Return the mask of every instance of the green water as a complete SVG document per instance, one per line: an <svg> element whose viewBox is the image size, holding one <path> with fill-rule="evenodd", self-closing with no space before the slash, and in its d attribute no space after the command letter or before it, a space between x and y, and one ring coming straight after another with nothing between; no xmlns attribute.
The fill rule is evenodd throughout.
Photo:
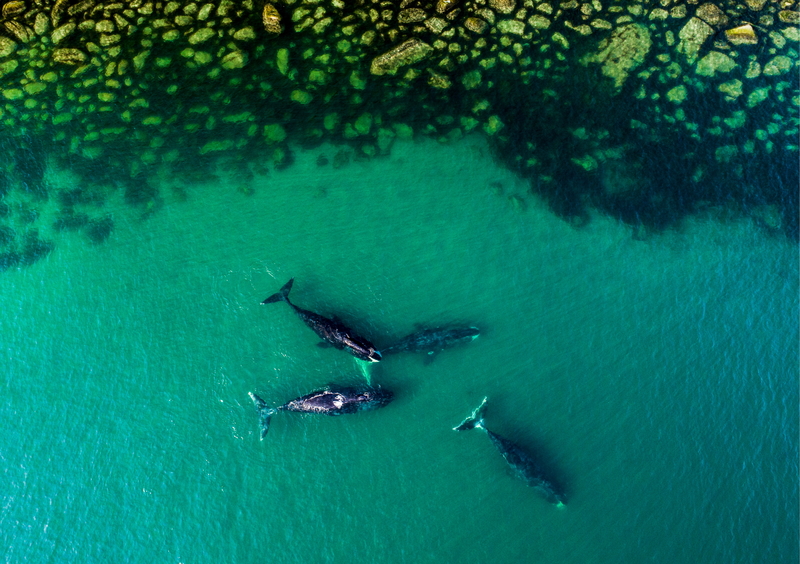
<svg viewBox="0 0 800 564"><path fill-rule="evenodd" d="M524 184L492 162L478 139L453 145L397 143L390 157L336 169L315 165L317 152L300 153L293 167L255 179L253 196L243 196L234 177L214 187L184 187L146 221L118 206L112 238L97 248L65 237L56 252L32 267L2 274L0 299L3 348L0 537L6 562L262 563L295 562L675 562L793 562L798 558L798 296L796 247L780 239L768 239L745 219L727 224L699 217L676 231L635 240L629 229L601 217L576 230L527 196L522 210L509 197L526 193ZM365 377L349 354L316 347L317 339L285 305L259 305L293 276L292 299L301 307L340 317L381 345L410 332L415 324L468 323L483 329L479 340L442 353L428 366L416 355L392 355L371 370L372 381L394 391L397 399L385 409L335 418L278 413L266 441L259 441L258 417L247 394L252 390L276 405L332 382L359 383ZM488 394L487 425L541 456L565 485L570 503L558 510L512 476L484 434L451 431Z"/></svg>

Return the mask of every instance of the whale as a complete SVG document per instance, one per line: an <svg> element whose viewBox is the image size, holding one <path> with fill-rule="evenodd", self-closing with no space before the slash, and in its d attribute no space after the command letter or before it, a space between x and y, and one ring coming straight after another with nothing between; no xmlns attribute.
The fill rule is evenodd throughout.
<svg viewBox="0 0 800 564"><path fill-rule="evenodd" d="M271 407L260 397L252 392L248 392L259 414L259 422L262 441L265 438L269 429L272 416L281 411L286 411L311 414L320 414L334 416L378 409L389 404L393 398L393 392L379 387L365 387L361 388L351 387L331 386L322 390L312 392L289 401L279 407Z"/></svg>
<svg viewBox="0 0 800 564"><path fill-rule="evenodd" d="M347 351L358 359L371 362L377 362L381 360L381 354L370 341L358 335L336 318L330 319L316 313L300 308L289 301L289 294L295 278L291 278L279 291L263 301L262 305L283 301L287 303L307 326L311 328L323 341L319 346L332 346L338 349Z"/></svg>
<svg viewBox="0 0 800 564"><path fill-rule="evenodd" d="M470 342L480 336L480 330L472 325L467 327L421 328L415 332L410 334L391 345L380 350L383 355L401 352L423 352L427 354L426 363L432 362L436 354L444 349L460 344Z"/></svg>
<svg viewBox="0 0 800 564"><path fill-rule="evenodd" d="M566 495L562 488L552 479L531 454L512 441L493 432L486 427L484 417L488 398L484 398L480 406L467 418L454 428L455 431L464 431L478 428L486 432L491 442L501 454L513 471L515 476L523 481L533 488L549 502L563 508L566 502Z"/></svg>

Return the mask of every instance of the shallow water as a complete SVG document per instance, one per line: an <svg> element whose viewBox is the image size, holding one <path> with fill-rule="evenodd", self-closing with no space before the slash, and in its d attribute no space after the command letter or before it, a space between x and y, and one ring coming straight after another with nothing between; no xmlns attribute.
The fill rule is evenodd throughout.
<svg viewBox="0 0 800 564"><path fill-rule="evenodd" d="M746 220L725 223L700 217L674 230L636 241L628 228L599 217L578 230L528 197L520 210L510 197L527 192L525 184L491 161L481 140L469 138L455 145L396 143L391 156L336 169L315 165L317 155L334 149L300 152L295 165L253 181L254 195L242 195L235 177L213 187L187 187L184 202L174 195L147 220L112 206L116 227L108 243L94 248L67 236L45 261L2 275L0 328L6 357L0 413L3 478L0 536L6 562L344 562L792 562L798 559L798 256L790 242L767 237ZM294 276L293 303L327 315L337 315L382 346L412 331L415 324L477 324L483 335L471 344L442 352L429 366L420 355L392 355L369 371L371 380L396 392L396 400L385 409L337 418L278 414L264 443L248 391L275 405L333 382L360 383L365 377L355 360L343 352L315 347L317 339L284 304L259 305ZM565 485L570 502L559 510L511 475L485 435L450 430L488 395L487 426L537 454Z"/></svg>

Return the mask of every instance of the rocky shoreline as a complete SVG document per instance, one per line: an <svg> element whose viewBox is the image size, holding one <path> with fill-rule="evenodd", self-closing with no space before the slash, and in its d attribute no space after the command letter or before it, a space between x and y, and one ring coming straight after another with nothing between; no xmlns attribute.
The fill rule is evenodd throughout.
<svg viewBox="0 0 800 564"><path fill-rule="evenodd" d="M110 235L114 223L96 210L109 193L123 189L127 202L150 214L160 197L145 179L160 167L182 174L212 171L218 157L234 158L243 168L285 166L291 162L290 142L305 146L327 141L349 145L364 159L388 153L395 139L427 136L449 143L474 130L490 137L498 158L531 180L532 191L544 197L558 213L578 221L588 207L597 207L635 225L658 227L700 207L734 201L769 229L797 236L797 198L777 184L797 183L800 13L797 0L705 3L667 0L642 2L500 0L374 1L327 0L178 2L70 0L18 0L2 3L0 23L0 124L14 158L0 172L0 269L33 262L52 247L39 232L83 229L95 243ZM43 171L50 161L70 167L85 180L81 188L55 194L45 183ZM47 205L59 207L56 225L38 226L37 209Z"/></svg>

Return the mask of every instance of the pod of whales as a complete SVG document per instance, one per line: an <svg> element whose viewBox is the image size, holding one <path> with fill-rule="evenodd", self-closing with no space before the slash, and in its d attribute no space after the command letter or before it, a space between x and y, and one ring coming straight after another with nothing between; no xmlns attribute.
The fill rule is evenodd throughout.
<svg viewBox="0 0 800 564"><path fill-rule="evenodd" d="M480 336L480 330L476 327L471 326L467 327L443 328L421 328L415 332L410 334L391 345L382 349L383 355L401 352L420 352L427 353L426 364L432 362L436 354L444 349L460 344L470 342Z"/></svg>
<svg viewBox="0 0 800 564"><path fill-rule="evenodd" d="M345 350L357 358L375 363L381 360L381 354L376 349L373 344L366 339L358 335L352 330L336 319L330 319L292 304L289 299L289 294L295 278L291 278L280 290L263 301L261 305L282 301L286 302L304 322L310 328L328 345Z"/></svg>
<svg viewBox="0 0 800 564"><path fill-rule="evenodd" d="M322 390L315 391L292 400L278 407L271 407L260 397L254 393L248 393L259 413L261 441L267 436L272 416L281 411L335 416L344 414L377 409L385 406L393 400L393 393L376 386L354 387L331 386ZM484 431L516 476L526 482L551 503L561 507L567 502L565 492L534 457L519 445L487 429L484 420L487 398L484 398L480 406L467 418L454 428L455 432L478 428ZM264 300L262 304L284 301L291 307L301 320L323 340L320 346L332 346L346 351L359 359L377 363L382 357L371 342L357 334L334 317L330 319L294 305L288 298L295 278L292 278L276 293ZM418 326L417 330L383 349L384 354L404 352L426 353L426 364L432 361L436 354L446 348L472 341L480 335L480 330L475 326L423 328Z"/></svg>
<svg viewBox="0 0 800 564"><path fill-rule="evenodd" d="M394 395L391 391L380 388L366 387L362 388L330 386L331 387L304 395L275 408L269 406L262 398L251 392L249 394L259 414L262 440L266 437L272 416L279 411L286 411L334 416L378 409L387 405L392 401Z"/></svg>
<svg viewBox="0 0 800 564"><path fill-rule="evenodd" d="M497 449L514 472L516 476L538 491L548 501L560 507L567 503L565 494L555 481L551 479L532 456L515 443L491 431L485 426L484 417L488 397L484 398L483 402L471 415L454 428L455 431L463 431L478 428L486 432L492 443Z"/></svg>

